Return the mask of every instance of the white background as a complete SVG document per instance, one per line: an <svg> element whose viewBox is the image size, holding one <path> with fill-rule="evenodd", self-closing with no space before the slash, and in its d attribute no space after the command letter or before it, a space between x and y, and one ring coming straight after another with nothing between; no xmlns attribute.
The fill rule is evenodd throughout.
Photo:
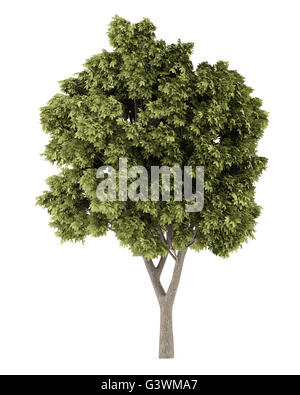
<svg viewBox="0 0 300 395"><path fill-rule="evenodd" d="M7 0L1 2L1 83L0 87L1 113L1 196L0 337L0 372L28 374L138 374L171 373L207 374L300 373L300 335L299 182L299 9L299 1L212 1L171 0L149 1L62 1L19 1ZM39 156L47 140L39 125L39 110L58 90L57 82L81 70L85 59L109 46L106 34L108 24L115 13L134 22L148 16L157 27L157 37L172 43L179 39L195 42L193 62L229 60L231 69L236 69L246 77L246 83L255 88L254 94L264 100L264 109L270 112L270 122L259 148L260 154L269 158L268 169L257 184L257 200L264 208L257 227L256 238L226 260L216 257L208 252L188 253L174 309L175 360L157 360L159 314L157 302L141 258L132 258L129 251L121 247L113 235L98 239L88 239L85 245L69 243L62 245L48 226L49 218L46 211L35 206L35 199L46 187L44 180L56 170Z"/></svg>

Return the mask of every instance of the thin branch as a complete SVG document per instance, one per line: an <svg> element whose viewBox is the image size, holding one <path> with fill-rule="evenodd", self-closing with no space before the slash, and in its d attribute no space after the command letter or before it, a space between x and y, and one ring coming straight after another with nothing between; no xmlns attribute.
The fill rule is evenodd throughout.
<svg viewBox="0 0 300 395"><path fill-rule="evenodd" d="M135 98L134 100L134 119L136 123L138 119L138 111L137 102Z"/></svg>
<svg viewBox="0 0 300 395"><path fill-rule="evenodd" d="M168 226L167 235L167 243L171 248L172 244L173 236L174 231L172 225L170 225Z"/></svg>
<svg viewBox="0 0 300 395"><path fill-rule="evenodd" d="M194 233L192 239L188 244L187 247L189 247L195 243L196 241L196 236L198 229L198 224L195 228Z"/></svg>
<svg viewBox="0 0 300 395"><path fill-rule="evenodd" d="M175 258L177 257L175 248L174 247L172 243L173 241L174 230L172 225L169 225L167 233L167 242L170 247L171 250L173 251L174 255L173 257Z"/></svg>
<svg viewBox="0 0 300 395"><path fill-rule="evenodd" d="M177 258L176 254L174 254L170 249L169 252L172 257L176 262Z"/></svg>
<svg viewBox="0 0 300 395"><path fill-rule="evenodd" d="M156 229L154 229L155 232L160 238L165 247L168 247L168 252L176 262L177 257L176 255L176 251L173 246L172 244L173 230L172 226L171 225L169 226L170 230L167 234L167 240L165 237L163 233L159 224L158 224ZM172 227L172 231L171 229Z"/></svg>
<svg viewBox="0 0 300 395"><path fill-rule="evenodd" d="M161 228L159 224L158 224L156 229L155 230L155 231L158 235L162 241L164 245L168 246L167 240L166 240L164 236Z"/></svg>
<svg viewBox="0 0 300 395"><path fill-rule="evenodd" d="M173 236L174 231L172 225L170 225L168 226L167 235L167 240L165 237L159 224L157 226L157 230L155 230L155 231L162 241L165 246L169 248L169 251L173 258L176 259L176 251L172 244Z"/></svg>

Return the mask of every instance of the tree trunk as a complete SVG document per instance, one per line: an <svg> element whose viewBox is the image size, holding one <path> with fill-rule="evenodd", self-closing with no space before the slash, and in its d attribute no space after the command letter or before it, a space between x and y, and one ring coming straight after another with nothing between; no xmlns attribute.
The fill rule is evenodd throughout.
<svg viewBox="0 0 300 395"><path fill-rule="evenodd" d="M159 351L159 358L174 358L174 343L173 336L172 315L172 311L175 298L181 275L182 268L184 260L186 254L186 250L182 250L173 256L175 260L175 264L173 274L167 292L164 289L160 281L160 276L166 261L167 257L161 257L159 263L156 267L151 259L143 258L149 275L160 306L160 328Z"/></svg>
<svg viewBox="0 0 300 395"><path fill-rule="evenodd" d="M165 302L163 302L160 307L160 328L159 351L159 358L174 358L174 343L173 336L172 313L172 304Z"/></svg>

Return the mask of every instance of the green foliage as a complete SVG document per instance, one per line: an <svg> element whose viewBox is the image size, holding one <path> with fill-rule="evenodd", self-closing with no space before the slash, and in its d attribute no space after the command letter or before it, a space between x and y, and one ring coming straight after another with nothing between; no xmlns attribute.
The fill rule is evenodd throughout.
<svg viewBox="0 0 300 395"><path fill-rule="evenodd" d="M130 248L134 255L142 255L149 258L166 254L166 248L156 233L157 225L164 231L172 224L174 231L173 245L177 249L185 249L190 242L196 229L195 243L190 247L196 250L208 249L217 255L225 257L253 235L256 221L261 209L254 201L255 183L266 167L267 159L257 156L256 146L267 124L267 113L261 109L261 100L251 96L252 89L245 85L243 77L235 71L228 69L228 64L221 61L214 65L203 62L195 70L190 58L193 44L179 41L175 44L168 45L162 40L155 40L155 27L147 18L134 25L116 15L110 24L108 35L114 50L110 52L104 50L86 61L84 70L73 77L60 82L62 93L55 95L41 111L41 122L44 130L51 137L44 153L45 159L61 167L61 173L48 179L49 190L38 198L38 204L48 209L51 216L51 223L62 240L83 241L87 235L102 236L110 229L114 231L121 244ZM96 169L102 165L110 165L117 169L120 156L128 158L128 166L142 165L149 169L151 165L205 166L205 192L204 209L197 213L187 213L184 208L185 202L131 202L100 202L96 197Z"/></svg>

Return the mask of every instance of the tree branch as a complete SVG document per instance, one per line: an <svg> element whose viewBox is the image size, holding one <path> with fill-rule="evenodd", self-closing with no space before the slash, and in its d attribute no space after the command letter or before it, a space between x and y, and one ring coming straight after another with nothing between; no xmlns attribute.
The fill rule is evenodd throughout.
<svg viewBox="0 0 300 395"><path fill-rule="evenodd" d="M191 241L188 243L187 248L194 244L196 241L196 234L198 230L198 224L195 228L193 236Z"/></svg>
<svg viewBox="0 0 300 395"><path fill-rule="evenodd" d="M165 257L161 257L159 262L157 266L156 267L156 271L160 279L161 274L166 262L168 255L168 253Z"/></svg>
<svg viewBox="0 0 300 395"><path fill-rule="evenodd" d="M168 226L167 235L167 240L165 237L159 224L157 224L157 229L154 229L157 235L158 235L165 246L168 247L169 252L172 257L176 260L176 251L173 246L172 244L173 236L174 231L172 225L170 225Z"/></svg>
<svg viewBox="0 0 300 395"><path fill-rule="evenodd" d="M159 262L156 268L151 258L150 259L143 257L144 262L153 286L156 295L160 306L167 304L171 306L173 305L179 283L184 260L187 250L180 250L177 255L176 261L170 283L166 293L161 283L160 278L161 274L167 259L167 256L161 257Z"/></svg>
<svg viewBox="0 0 300 395"><path fill-rule="evenodd" d="M158 224L156 229L155 230L155 231L162 241L164 245L168 246L167 240L165 238L161 229L160 225Z"/></svg>
<svg viewBox="0 0 300 395"><path fill-rule="evenodd" d="M175 261L176 259L176 252L171 242L170 245L164 236L160 227L160 225L157 225L157 229L154 229L155 232L160 238L165 247L169 248L168 249L168 253L172 256Z"/></svg>
<svg viewBox="0 0 300 395"><path fill-rule="evenodd" d="M171 281L166 294L166 297L172 305L174 301L179 283L182 269L184 260L187 250L182 250L178 252L177 259L175 264L173 273Z"/></svg>
<svg viewBox="0 0 300 395"><path fill-rule="evenodd" d="M154 265L152 259L148 259L144 257L143 258L144 262L153 286L156 295L159 303L161 303L162 298L166 295L166 293L160 281Z"/></svg>
<svg viewBox="0 0 300 395"><path fill-rule="evenodd" d="M134 99L134 118L135 122L137 122L138 114L137 101L138 100Z"/></svg>
<svg viewBox="0 0 300 395"><path fill-rule="evenodd" d="M176 253L174 254L170 249L169 252L173 259L176 261L177 259Z"/></svg>
<svg viewBox="0 0 300 395"><path fill-rule="evenodd" d="M173 246L172 245L174 230L172 225L170 225L168 226L167 235L167 243L170 247L171 248L174 250Z"/></svg>

